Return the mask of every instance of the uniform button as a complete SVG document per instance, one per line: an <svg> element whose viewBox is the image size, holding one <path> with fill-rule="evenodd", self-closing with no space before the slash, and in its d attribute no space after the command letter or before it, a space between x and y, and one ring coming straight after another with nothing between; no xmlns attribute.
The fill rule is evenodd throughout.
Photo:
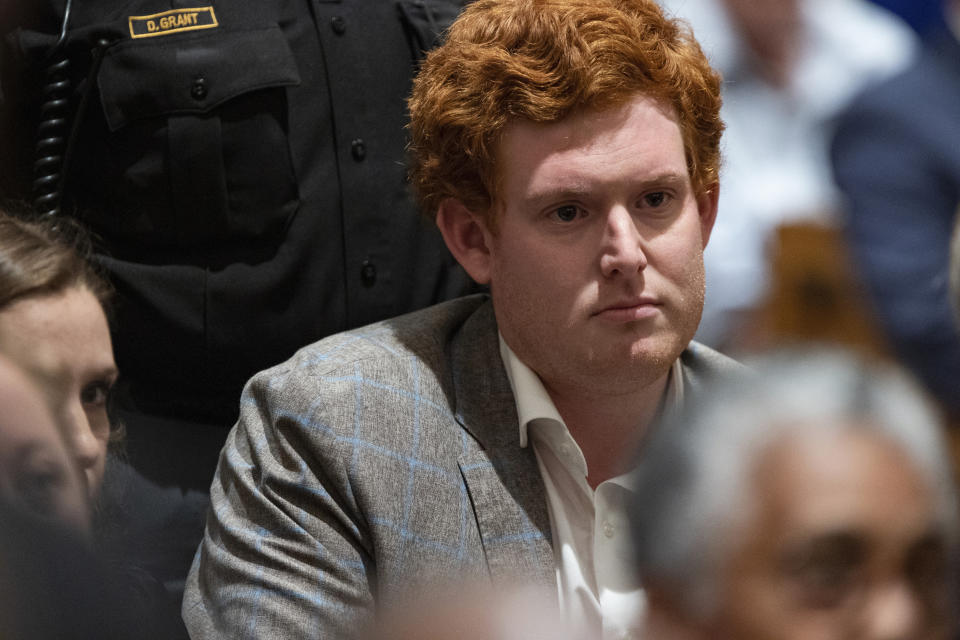
<svg viewBox="0 0 960 640"><path fill-rule="evenodd" d="M361 280L364 285L368 287L372 286L376 280L377 272L376 268L369 260L365 260L362 264L361 273Z"/></svg>
<svg viewBox="0 0 960 640"><path fill-rule="evenodd" d="M345 19L341 16L333 16L330 21L331 27L335 34L342 35L346 30L346 24Z"/></svg>
<svg viewBox="0 0 960 640"><path fill-rule="evenodd" d="M351 152L354 159L359 162L364 160L366 156L366 149L364 141L359 138L352 141L351 146Z"/></svg>
<svg viewBox="0 0 960 640"><path fill-rule="evenodd" d="M196 100L202 100L207 96L208 92L205 77L196 77L191 86L190 93L192 98Z"/></svg>
<svg viewBox="0 0 960 640"><path fill-rule="evenodd" d="M612 538L615 534L615 530L612 524L611 525L608 521L604 521L602 525L603 534L608 538Z"/></svg>
<svg viewBox="0 0 960 640"><path fill-rule="evenodd" d="M569 458L572 454L572 447L568 444L565 443L560 445L560 451L562 456Z"/></svg>

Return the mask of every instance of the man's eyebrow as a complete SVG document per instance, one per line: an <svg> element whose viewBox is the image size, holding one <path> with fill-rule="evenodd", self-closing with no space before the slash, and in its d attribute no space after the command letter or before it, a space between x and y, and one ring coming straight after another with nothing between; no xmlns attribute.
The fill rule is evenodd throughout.
<svg viewBox="0 0 960 640"><path fill-rule="evenodd" d="M528 193L524 198L527 203L536 204L582 198L590 193L589 188L576 185L566 185L555 188L546 188Z"/></svg>
<svg viewBox="0 0 960 640"><path fill-rule="evenodd" d="M814 535L810 537L790 541L786 544L781 556L781 562L784 569L793 570L801 568L809 562L828 560L846 562L859 562L867 548L868 544L864 532L854 529L836 529Z"/></svg>
<svg viewBox="0 0 960 640"><path fill-rule="evenodd" d="M690 184L690 180L686 172L680 173L671 171L644 178L638 181L644 188L648 188L658 186L667 186L675 188Z"/></svg>
<svg viewBox="0 0 960 640"><path fill-rule="evenodd" d="M589 195L593 189L586 184L573 183L544 188L540 190L532 191L525 196L524 200L529 204L535 204L581 198ZM648 189L658 187L681 188L691 184L686 172L681 173L670 171L650 176L636 179L634 185L636 191L644 191Z"/></svg>

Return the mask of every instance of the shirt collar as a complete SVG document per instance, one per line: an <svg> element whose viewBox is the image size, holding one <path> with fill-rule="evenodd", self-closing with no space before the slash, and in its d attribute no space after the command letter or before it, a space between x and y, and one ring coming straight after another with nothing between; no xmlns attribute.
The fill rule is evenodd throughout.
<svg viewBox="0 0 960 640"><path fill-rule="evenodd" d="M528 426L531 421L538 419L552 420L567 428L538 375L520 360L498 333L501 356L515 400L519 423L519 445L525 448L528 444ZM679 357L671 366L665 391L665 408L677 409L682 405L684 396L682 366Z"/></svg>

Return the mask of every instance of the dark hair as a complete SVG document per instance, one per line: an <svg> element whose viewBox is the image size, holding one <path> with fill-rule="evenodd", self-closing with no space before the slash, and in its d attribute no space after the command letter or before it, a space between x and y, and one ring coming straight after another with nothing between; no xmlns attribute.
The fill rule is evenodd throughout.
<svg viewBox="0 0 960 640"><path fill-rule="evenodd" d="M8 203L0 209L0 312L15 303L26 298L60 293L76 287L88 290L98 301L109 322L111 316L110 301L113 294L113 287L92 262L93 244L90 236L80 224L69 218L41 218L14 204ZM110 394L107 408L111 426L110 441L114 455L122 455L121 443L125 435L124 424L116 417L115 396Z"/></svg>
<svg viewBox="0 0 960 640"><path fill-rule="evenodd" d="M26 297L58 293L73 287L82 287L93 293L107 314L112 293L112 287L91 262L92 244L88 235L78 224L68 219L52 219L26 218L9 214L0 208L0 310Z"/></svg>

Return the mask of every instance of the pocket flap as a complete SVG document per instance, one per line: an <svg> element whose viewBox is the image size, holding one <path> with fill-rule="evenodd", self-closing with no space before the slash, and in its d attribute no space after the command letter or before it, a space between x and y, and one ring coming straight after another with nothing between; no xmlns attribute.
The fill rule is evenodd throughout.
<svg viewBox="0 0 960 640"><path fill-rule="evenodd" d="M115 131L134 120L171 114L204 113L240 94L264 88L295 85L301 82L294 56L279 27L275 26L266 29L249 31L222 31L186 38L159 38L151 42L129 41L112 48L105 54L99 74L99 89L106 119L111 130Z"/></svg>

